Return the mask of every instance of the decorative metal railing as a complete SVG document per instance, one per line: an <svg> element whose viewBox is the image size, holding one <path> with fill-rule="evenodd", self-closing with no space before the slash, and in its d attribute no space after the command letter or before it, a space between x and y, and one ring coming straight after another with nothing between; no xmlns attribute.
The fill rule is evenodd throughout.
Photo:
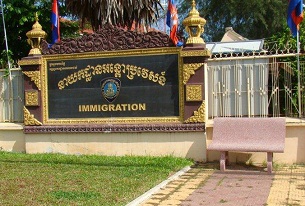
<svg viewBox="0 0 305 206"><path fill-rule="evenodd" d="M245 56L244 54L238 57L213 58L208 61L207 74L207 85L209 88L207 96L208 102L208 117L213 118L217 116L232 116L236 117L247 116L251 117L256 116L264 117L269 116L275 116L296 117L305 118L305 62L299 62L299 72L297 68L296 54L291 55L288 59L287 54Z"/></svg>
<svg viewBox="0 0 305 206"><path fill-rule="evenodd" d="M10 69L10 75L5 69L1 69L0 72L0 122L23 122L23 106L24 98L23 79L22 72L20 67L15 67Z"/></svg>
<svg viewBox="0 0 305 206"><path fill-rule="evenodd" d="M282 57L286 56L296 56L297 52L296 42L291 42L289 41L285 43L274 42L268 41L268 42L261 40L257 40L256 43L261 42L261 44L258 49L257 46L253 46L253 49L248 49L251 47L240 48L236 48L233 44L233 48L230 49L230 44L228 44L224 47L224 51L220 50L217 50L217 53L213 53L211 59L215 59L234 58L247 58L251 57L260 58L269 58L272 56L278 56ZM305 46L303 46L302 48L301 46L301 51L305 51Z"/></svg>

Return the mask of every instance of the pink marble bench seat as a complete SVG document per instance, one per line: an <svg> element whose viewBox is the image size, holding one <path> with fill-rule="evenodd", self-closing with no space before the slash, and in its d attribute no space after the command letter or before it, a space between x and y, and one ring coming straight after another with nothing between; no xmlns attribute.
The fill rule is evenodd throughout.
<svg viewBox="0 0 305 206"><path fill-rule="evenodd" d="M285 118L228 118L223 117L219 118L215 118L213 126L213 134L212 143L208 145L207 150L221 151L220 164L220 170L225 172L225 165L228 160L228 151L245 152L267 152L267 165L268 173L272 173L272 169L273 153L275 152L280 153L284 153L286 130Z"/></svg>

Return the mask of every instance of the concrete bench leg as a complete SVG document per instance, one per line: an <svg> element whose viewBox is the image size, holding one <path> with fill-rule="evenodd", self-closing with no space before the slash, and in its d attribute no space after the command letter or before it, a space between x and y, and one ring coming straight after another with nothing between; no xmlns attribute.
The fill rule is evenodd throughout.
<svg viewBox="0 0 305 206"><path fill-rule="evenodd" d="M267 152L267 170L270 175L272 172L272 167L273 157L273 153L271 152Z"/></svg>
<svg viewBox="0 0 305 206"><path fill-rule="evenodd" d="M225 151L221 151L220 154L220 171L223 172L224 172L226 168L226 164L228 160L228 152Z"/></svg>

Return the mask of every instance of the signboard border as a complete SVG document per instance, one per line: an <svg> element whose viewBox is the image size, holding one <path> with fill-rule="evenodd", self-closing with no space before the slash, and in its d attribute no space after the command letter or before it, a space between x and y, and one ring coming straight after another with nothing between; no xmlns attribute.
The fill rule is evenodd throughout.
<svg viewBox="0 0 305 206"><path fill-rule="evenodd" d="M180 47L176 47L172 48L143 49L112 51L90 52L86 53L68 54L44 55L42 57L42 71L41 76L42 92L43 120L43 124L48 125L60 125L83 124L110 124L108 125L117 124L135 124L168 123L183 123L184 105L184 88L183 81L182 62L182 58L180 57L181 49ZM48 93L48 80L47 61L52 60L61 60L95 58L107 58L125 56L123 57L134 56L144 56L161 55L164 54L178 54L178 71L179 93L179 112L179 116L153 117L126 117L104 118L69 118L51 119L49 118Z"/></svg>

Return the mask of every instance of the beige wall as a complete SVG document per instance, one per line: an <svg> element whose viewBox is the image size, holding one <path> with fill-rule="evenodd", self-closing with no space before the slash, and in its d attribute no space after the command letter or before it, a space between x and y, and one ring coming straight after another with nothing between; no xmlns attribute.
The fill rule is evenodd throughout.
<svg viewBox="0 0 305 206"><path fill-rule="evenodd" d="M198 132L174 133L76 133L38 134L24 134L22 125L8 123L0 124L0 148L6 151L34 153L53 153L76 154L89 154L112 155L153 155L151 156L171 155L190 158L199 161L219 161L219 152L206 151L206 144L210 143L212 139L212 126L208 125L206 133ZM287 124L285 148L284 153L274 153L274 161L278 163L305 163L305 124ZM254 163L262 163L266 161L266 153L236 153L230 152L230 162L242 162L250 160Z"/></svg>
<svg viewBox="0 0 305 206"><path fill-rule="evenodd" d="M52 153L75 154L89 154L112 155L122 156L125 155L146 155L157 156L172 155L180 157L184 157L194 159L200 161L206 161L206 150L201 148L206 148L206 140L203 132L164 133L68 133L46 134L24 134L22 125L7 123L2 123L0 126L0 149L7 151L33 153Z"/></svg>
<svg viewBox="0 0 305 206"><path fill-rule="evenodd" d="M120 156L125 155L147 155L156 156L171 155L190 158L202 161L206 161L206 156L205 151L206 143L204 134L201 132L191 132L187 133L86 133L42 134L25 134L25 145L27 153L53 153L76 154L89 154L112 155L116 155Z"/></svg>
<svg viewBox="0 0 305 206"><path fill-rule="evenodd" d="M7 123L0 123L0 149L5 151L20 152L25 152L25 142L23 130L23 126L21 124Z"/></svg>

